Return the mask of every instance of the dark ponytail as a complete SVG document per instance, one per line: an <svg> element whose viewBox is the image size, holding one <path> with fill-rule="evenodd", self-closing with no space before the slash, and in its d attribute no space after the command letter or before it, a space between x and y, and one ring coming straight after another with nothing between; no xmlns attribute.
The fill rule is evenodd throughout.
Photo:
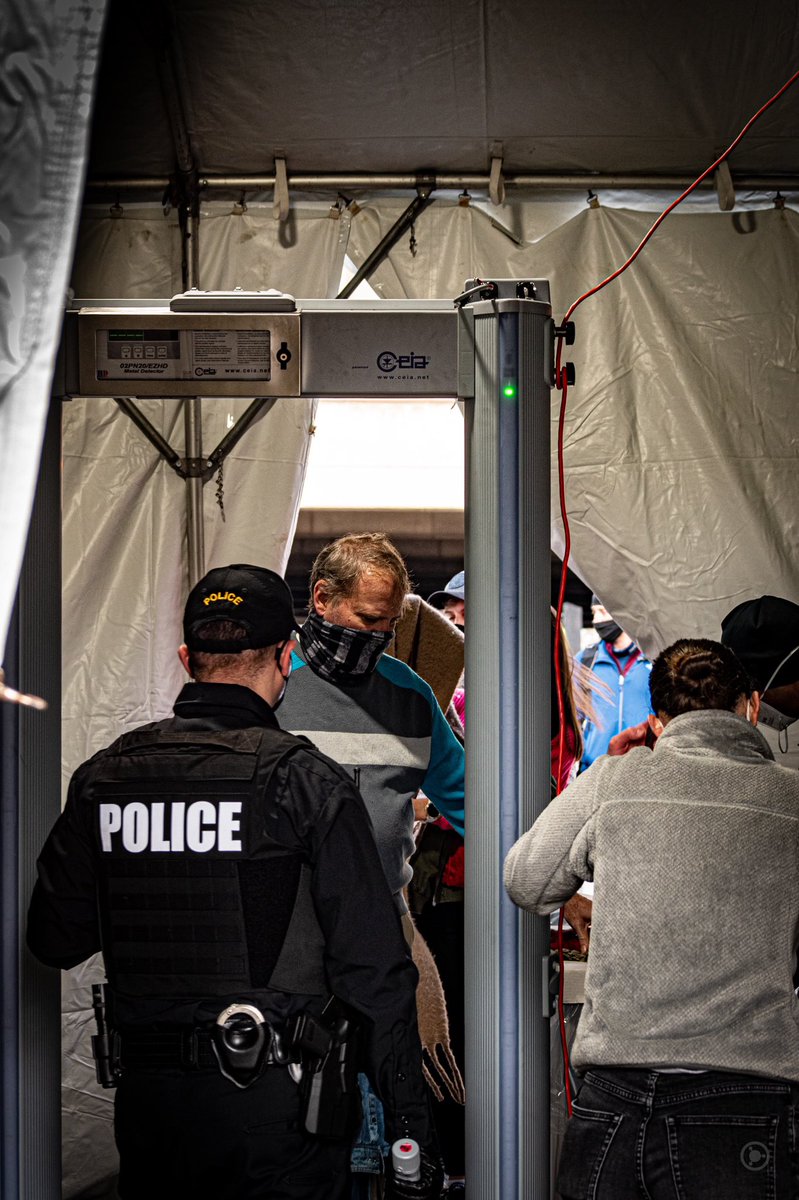
<svg viewBox="0 0 799 1200"><path fill-rule="evenodd" d="M733 651L720 643L706 639L681 639L662 652L654 663L650 679L650 688L653 707L658 714L673 717L687 712L705 709L734 711L741 699L750 696L752 689L748 675Z"/></svg>

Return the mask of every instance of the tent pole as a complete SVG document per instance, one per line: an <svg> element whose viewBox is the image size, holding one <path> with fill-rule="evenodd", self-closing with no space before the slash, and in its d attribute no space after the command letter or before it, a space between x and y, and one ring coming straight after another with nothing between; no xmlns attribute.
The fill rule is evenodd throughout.
<svg viewBox="0 0 799 1200"><path fill-rule="evenodd" d="M203 513L203 478L199 475L190 474L186 479L187 497L187 528L188 578L189 588L193 587L205 572L204 526ZM184 413L187 463L195 462L202 457L202 435L201 402L199 397L187 397L184 403Z"/></svg>
<svg viewBox="0 0 799 1200"><path fill-rule="evenodd" d="M578 191L611 189L616 190L683 190L696 176L680 175L590 173L580 174L530 174L509 172L502 175L507 190L569 190ZM419 176L411 174L351 173L289 174L289 189L321 192L353 189L386 190L416 189ZM210 175L200 171L197 184L202 191L224 190L273 191L275 184L275 174ZM169 184L169 178L163 177L94 178L87 181L87 191L154 191L160 195ZM799 187L799 175L780 174L776 175L737 174L733 170L732 179L736 190L766 191L796 191ZM439 173L430 177L434 189L440 191L470 189L488 192L489 176L486 172ZM700 186L707 191L715 186L712 176Z"/></svg>

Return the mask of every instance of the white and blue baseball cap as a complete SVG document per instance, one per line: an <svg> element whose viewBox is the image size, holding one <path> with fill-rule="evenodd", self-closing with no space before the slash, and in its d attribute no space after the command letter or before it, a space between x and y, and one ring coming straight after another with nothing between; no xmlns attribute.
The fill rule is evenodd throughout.
<svg viewBox="0 0 799 1200"><path fill-rule="evenodd" d="M465 572L461 570L449 580L444 589L432 593L428 598L428 603L434 607L439 608L443 608L448 599L452 599L465 600Z"/></svg>

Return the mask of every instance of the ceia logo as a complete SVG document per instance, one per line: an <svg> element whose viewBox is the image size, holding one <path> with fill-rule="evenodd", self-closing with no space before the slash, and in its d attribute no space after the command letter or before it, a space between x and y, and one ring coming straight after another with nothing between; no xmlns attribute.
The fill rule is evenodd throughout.
<svg viewBox="0 0 799 1200"><path fill-rule="evenodd" d="M201 367L195 367L195 375L199 377L206 376L215 376L217 372L216 368L210 367L203 368Z"/></svg>
<svg viewBox="0 0 799 1200"><path fill-rule="evenodd" d="M417 355L413 353L398 355L390 351L384 351L379 354L376 361L379 370L385 373L390 373L399 368L403 370L425 370L431 361L429 356Z"/></svg>

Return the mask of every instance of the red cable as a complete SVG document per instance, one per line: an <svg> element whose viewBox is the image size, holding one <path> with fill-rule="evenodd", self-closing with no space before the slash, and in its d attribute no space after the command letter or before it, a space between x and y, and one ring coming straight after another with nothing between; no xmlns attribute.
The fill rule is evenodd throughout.
<svg viewBox="0 0 799 1200"><path fill-rule="evenodd" d="M578 298L567 311L563 321L568 321L575 310L584 300L601 290L625 271L635 260L641 251L668 215L702 183L733 151L751 127L784 93L799 77L798 70L781 87L746 123L734 140L720 156L679 196L659 215L642 240L623 265L601 282Z"/></svg>
<svg viewBox="0 0 799 1200"><path fill-rule="evenodd" d="M559 416L557 445L559 498L564 530L564 554L559 589L556 617L555 658L556 691L558 699L559 727L559 747L556 782L556 792L560 794L565 740L565 702L561 669L561 621L567 576L567 566L571 545L570 527L566 511L565 476L563 469L563 443L565 410L568 387L564 372L562 383L563 394ZM563 1058L565 1097L568 1117L572 1116L572 1101L569 1062L569 1053L565 1023L564 998L564 979L565 973L563 947L563 931L564 911L562 907L559 912L557 935L557 949L559 973L558 980L558 1017ZM557 377L560 375L560 362L558 357Z"/></svg>
<svg viewBox="0 0 799 1200"><path fill-rule="evenodd" d="M558 482L560 510L564 533L564 547L556 616L556 630L554 659L560 728L556 791L560 793L565 741L565 705L560 664L560 631L571 545L570 528L566 508L565 481L563 446L568 386L565 372L562 368L562 356L565 331L557 334L555 385L562 393L559 414L557 448ZM563 319L563 326L583 301L599 292L623 273L634 261L668 215L684 200L729 156L752 126L799 78L798 70L779 89L747 122L726 150L679 196L658 216L639 244L623 264L598 284L580 296L568 309ZM569 1058L563 1002L564 970L563 947L563 908L559 915L557 943L559 970L558 1012L564 1063L565 1092L568 1115L572 1115L572 1103L569 1073Z"/></svg>

